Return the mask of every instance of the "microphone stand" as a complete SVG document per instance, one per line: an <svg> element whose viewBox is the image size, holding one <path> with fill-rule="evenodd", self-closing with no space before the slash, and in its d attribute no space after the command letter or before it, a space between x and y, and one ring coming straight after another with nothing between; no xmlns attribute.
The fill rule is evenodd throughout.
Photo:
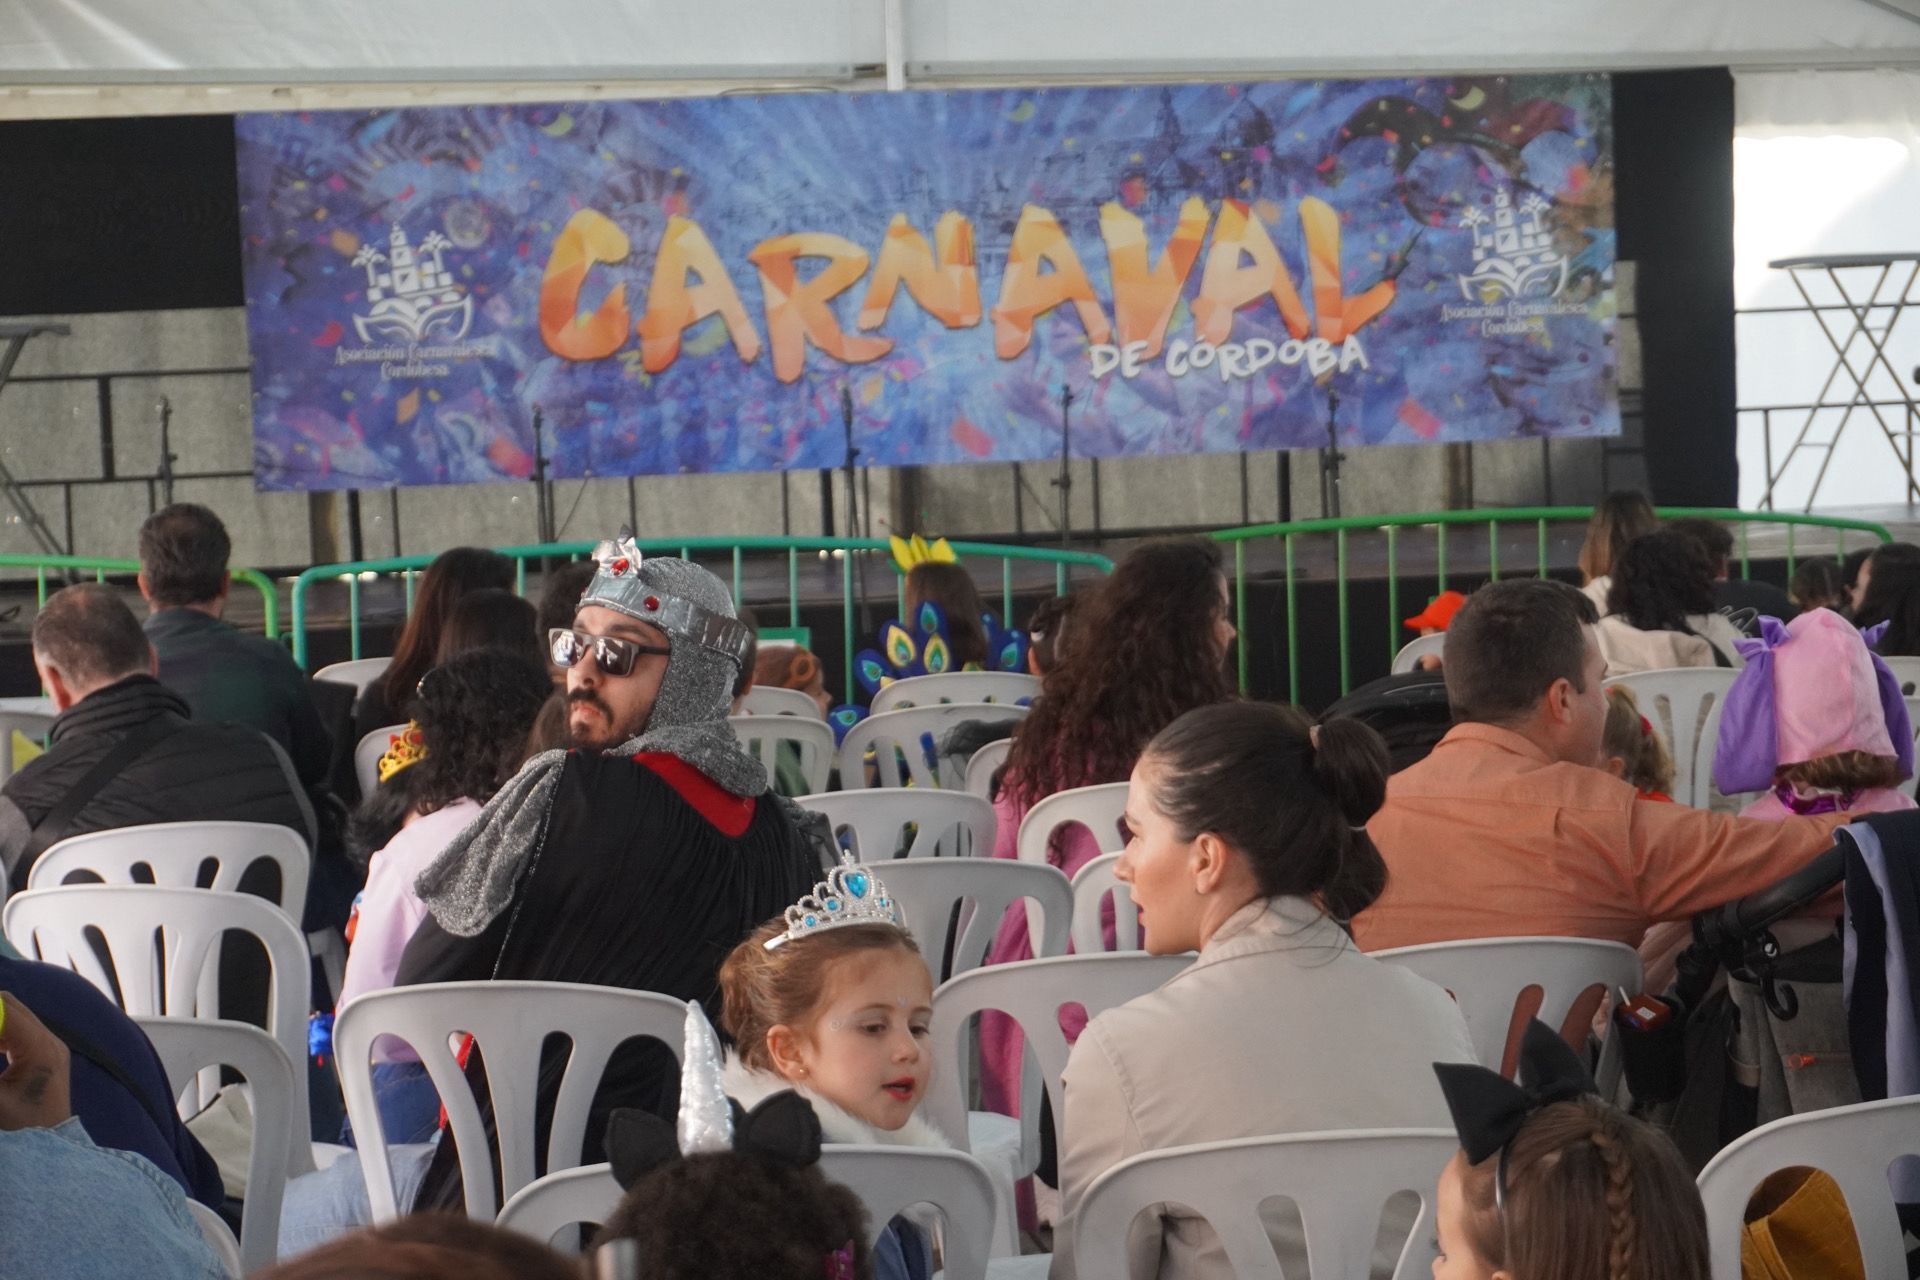
<svg viewBox="0 0 1920 1280"><path fill-rule="evenodd" d="M1051 484L1060 491L1060 539L1063 547L1071 547L1071 526L1070 495L1072 484L1070 469L1071 452L1070 431L1070 407L1076 398L1072 388L1063 382L1059 395L1061 410L1061 439L1059 476Z"/></svg>
<svg viewBox="0 0 1920 1280"><path fill-rule="evenodd" d="M846 528L848 537L858 536L859 525L858 514L857 458L859 454L854 437L854 420L852 396L849 387L842 385L840 398L845 445L844 465L846 493Z"/></svg>
<svg viewBox="0 0 1920 1280"><path fill-rule="evenodd" d="M844 382L839 393L845 446L846 536L850 539L860 537L857 459L860 452L855 443L853 401L849 384ZM849 550L845 554L856 557L858 568L858 591L860 627L863 632L871 627L868 607L866 574L867 562L865 552Z"/></svg>
<svg viewBox="0 0 1920 1280"><path fill-rule="evenodd" d="M1337 390L1329 382L1328 391L1327 445L1321 452L1321 489L1323 516L1337 518L1341 515L1340 489L1341 467L1344 457L1338 445L1337 411L1340 401Z"/></svg>

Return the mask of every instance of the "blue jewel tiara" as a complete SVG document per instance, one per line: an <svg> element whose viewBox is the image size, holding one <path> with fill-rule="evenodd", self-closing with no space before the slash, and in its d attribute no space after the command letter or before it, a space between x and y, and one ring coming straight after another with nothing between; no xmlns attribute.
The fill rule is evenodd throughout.
<svg viewBox="0 0 1920 1280"><path fill-rule="evenodd" d="M765 942L766 949L772 950L786 942L830 929L856 924L897 924L895 907L884 886L874 874L843 850L841 863L807 895L785 911L786 930Z"/></svg>

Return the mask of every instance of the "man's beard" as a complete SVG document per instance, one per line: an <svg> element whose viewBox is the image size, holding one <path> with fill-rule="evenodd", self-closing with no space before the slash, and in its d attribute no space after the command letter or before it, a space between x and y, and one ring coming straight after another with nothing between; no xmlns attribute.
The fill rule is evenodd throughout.
<svg viewBox="0 0 1920 1280"><path fill-rule="evenodd" d="M645 717L631 727L618 725L610 707L590 690L571 690L567 695L568 710L568 737L571 744L578 749L603 750L615 746L639 735L645 728ZM602 738L589 730L589 735L584 735L576 728L571 712L572 708L580 704L591 706L603 716L609 728L608 736Z"/></svg>

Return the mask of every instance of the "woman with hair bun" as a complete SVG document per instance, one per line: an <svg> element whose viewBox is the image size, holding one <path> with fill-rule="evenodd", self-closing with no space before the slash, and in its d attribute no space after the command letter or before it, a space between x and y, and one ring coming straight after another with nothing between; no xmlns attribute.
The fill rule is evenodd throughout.
<svg viewBox="0 0 1920 1280"><path fill-rule="evenodd" d="M1147 951L1165 956L1198 951L1196 962L1157 991L1093 1018L1073 1049L1066 1071L1060 1215L1052 1277L1074 1277L1074 1226L1082 1195L1100 1174L1131 1155L1193 1143L1353 1128L1446 1126L1449 1114L1431 1063L1474 1061L1466 1025L1446 991L1358 951L1344 923L1379 896L1388 873L1364 826L1384 801L1389 756L1377 733L1356 721L1338 717L1316 727L1295 708L1238 701L1189 711L1152 739L1132 772L1125 815L1128 842L1115 871L1142 910ZM1166 1280L1227 1280L1235 1274L1210 1226L1198 1216L1173 1205L1135 1220L1128 1242L1133 1276ZM1298 1232L1282 1228L1274 1239L1288 1273L1305 1268Z"/></svg>

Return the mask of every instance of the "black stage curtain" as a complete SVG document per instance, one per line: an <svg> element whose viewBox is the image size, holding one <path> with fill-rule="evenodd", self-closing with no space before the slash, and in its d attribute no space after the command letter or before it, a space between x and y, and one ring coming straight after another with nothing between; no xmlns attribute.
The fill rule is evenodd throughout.
<svg viewBox="0 0 1920 1280"><path fill-rule="evenodd" d="M211 116L37 121L0 123L0 241L6 269L0 271L0 315L75 314L243 305L233 116Z"/></svg>
<svg viewBox="0 0 1920 1280"><path fill-rule="evenodd" d="M1655 501L1667 505L1735 506L1737 498L1735 345L1733 283L1733 77L1725 67L1617 74L1614 79L1616 195L1619 258L1637 263L1636 306L1643 356L1646 465Z"/></svg>

